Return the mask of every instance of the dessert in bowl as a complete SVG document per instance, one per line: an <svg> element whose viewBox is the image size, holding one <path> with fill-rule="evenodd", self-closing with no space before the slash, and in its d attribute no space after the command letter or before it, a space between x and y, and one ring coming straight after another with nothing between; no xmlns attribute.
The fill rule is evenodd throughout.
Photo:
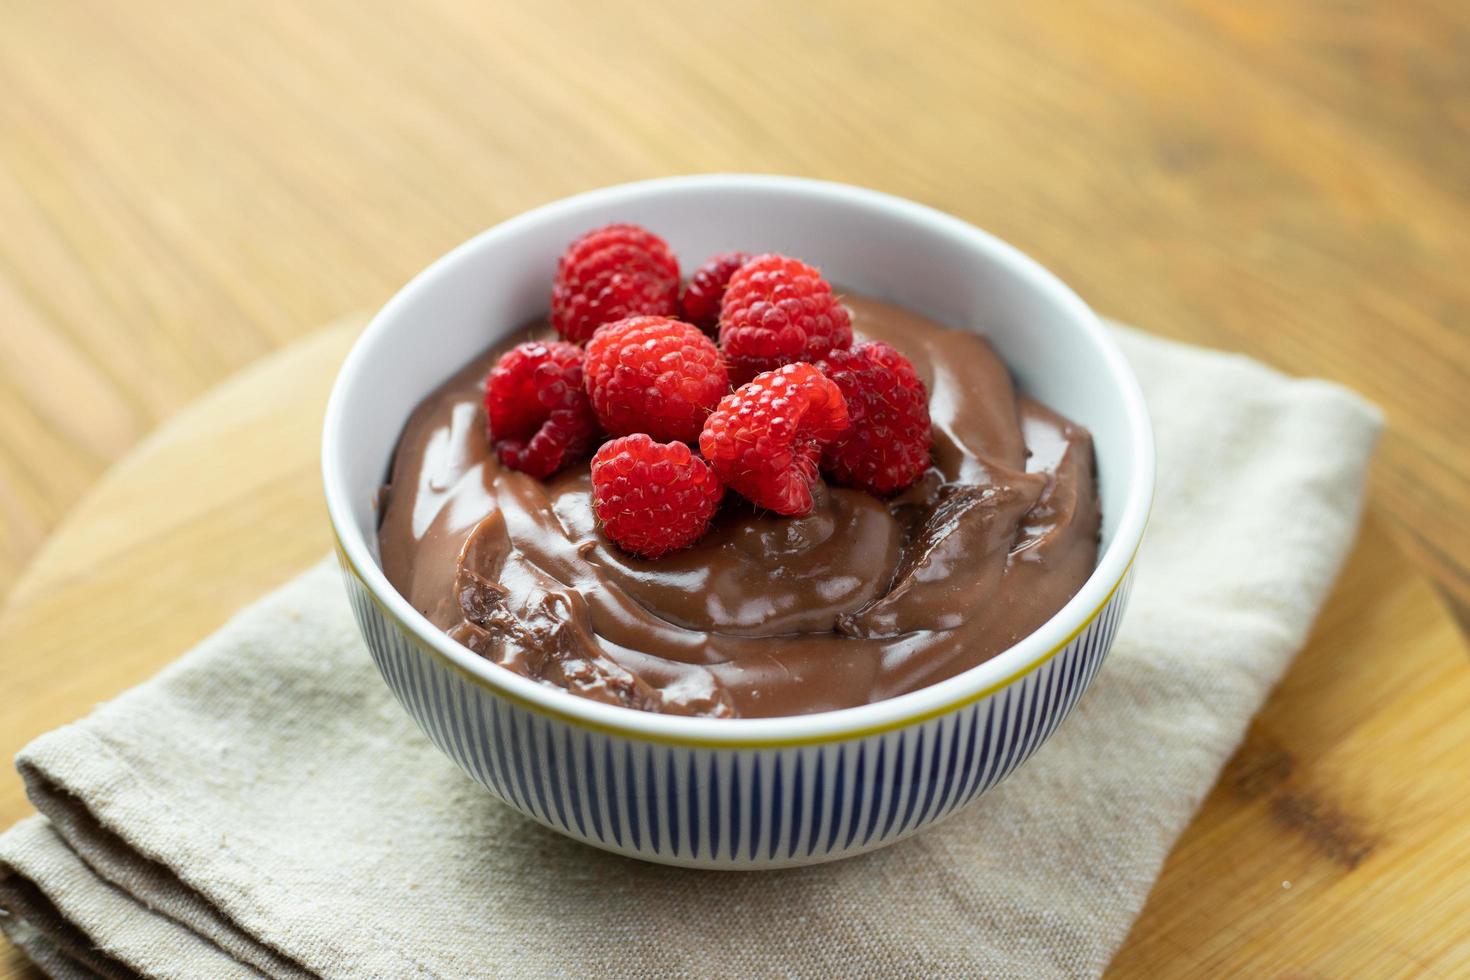
<svg viewBox="0 0 1470 980"><path fill-rule="evenodd" d="M598 846L655 861L709 867L769 867L829 860L895 841L962 807L1019 765L1066 715L1101 662L1120 617L1152 487L1152 448L1142 399L1126 365L1084 303L1027 258L964 223L909 202L837 185L777 178L704 177L648 182L581 195L513 219L440 259L387 305L348 357L328 411L324 448L326 491L353 607L384 679L433 741L494 794L544 824ZM548 303L551 275L568 244L612 222L635 223L660 235L688 272L709 256L735 251L803 258L836 288L812 321L824 341L790 355L741 340L730 302L709 347L736 378L700 389L703 415L688 426L591 378L609 329L573 297ZM575 383L542 390L588 392L597 422L619 437L598 450L605 478L585 458L607 434L549 440L514 428L517 397L482 404L485 376L540 356L527 377L561 369L547 347L587 341L585 379L579 353L561 352ZM717 489L662 502L664 521L628 509L626 478L641 452L663 452ZM710 433L749 429L762 384L768 404L806 406L791 439L741 454ZM934 443L909 452L915 425L871 425L878 390L896 376L905 392L922 391ZM753 263L729 270L732 293L757 289ZM626 313L700 318L647 298ZM588 417L585 403L569 404L564 419ZM561 339L544 326L550 305Z"/></svg>

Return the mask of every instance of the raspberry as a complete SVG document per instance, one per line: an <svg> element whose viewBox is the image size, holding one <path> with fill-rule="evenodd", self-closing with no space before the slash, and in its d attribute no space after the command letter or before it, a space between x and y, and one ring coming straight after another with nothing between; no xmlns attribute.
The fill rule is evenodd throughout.
<svg viewBox="0 0 1470 980"><path fill-rule="evenodd" d="M633 224L615 224L587 233L569 245L559 261L551 299L552 325L565 340L584 343L600 325L635 315L674 315L678 312L679 272L676 258L661 238Z"/></svg>
<svg viewBox="0 0 1470 980"><path fill-rule="evenodd" d="M503 465L543 480L587 452L598 434L597 421L583 386L583 351L575 345L556 341L524 343L506 352L485 380L485 405L490 439Z"/></svg>
<svg viewBox="0 0 1470 980"><path fill-rule="evenodd" d="M823 449L822 469L837 484L856 487L883 496L913 484L929 467L932 436L927 392L910 361L885 342L868 342L846 351L834 350L817 366L842 391L849 413L850 427Z"/></svg>
<svg viewBox="0 0 1470 980"><path fill-rule="evenodd" d="M711 335L717 331L721 304L730 277L752 257L747 252L733 252L719 255L709 260L693 273L682 300L683 318Z"/></svg>
<svg viewBox="0 0 1470 980"><path fill-rule="evenodd" d="M796 362L762 374L724 398L706 422L699 440L700 450L723 482L758 505L787 516L800 516L809 512L813 503L811 487L818 477L818 458L823 446L848 427L847 410L840 390L813 365Z"/></svg>
<svg viewBox="0 0 1470 980"><path fill-rule="evenodd" d="M715 344L695 327L669 318L645 316L626 319L600 328L587 345L584 382L599 420L608 434L617 435L645 432L656 440L696 441L707 416L730 389L726 370Z"/></svg>
<svg viewBox="0 0 1470 980"><path fill-rule="evenodd" d="M719 338L732 379L738 384L760 373L795 361L818 361L831 350L850 347L852 338L850 314L836 297L818 270L798 260L768 253L750 260L732 274L721 304Z"/></svg>
<svg viewBox="0 0 1470 980"><path fill-rule="evenodd" d="M657 443L644 432L615 439L603 445L593 457L591 471L593 508L607 536L627 551L650 559L690 546L705 533L723 495L723 487L707 463L693 454L683 442Z"/></svg>

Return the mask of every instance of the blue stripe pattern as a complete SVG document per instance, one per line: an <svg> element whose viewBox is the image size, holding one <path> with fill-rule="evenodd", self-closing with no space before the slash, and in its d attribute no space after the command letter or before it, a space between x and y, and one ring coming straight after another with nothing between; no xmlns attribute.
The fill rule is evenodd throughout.
<svg viewBox="0 0 1470 980"><path fill-rule="evenodd" d="M1045 741L1072 709L1095 675L1112 644L1132 586L1131 571L1099 614L1062 650L1031 672L972 704L903 728L826 744L768 748L709 748L664 744L590 730L533 711L467 679L419 647L389 621L358 579L344 568L349 600L372 657L394 695L431 741L499 799L534 820L576 839L620 853L662 863L711 868L779 867L833 860L894 842L958 811L1009 775Z"/></svg>

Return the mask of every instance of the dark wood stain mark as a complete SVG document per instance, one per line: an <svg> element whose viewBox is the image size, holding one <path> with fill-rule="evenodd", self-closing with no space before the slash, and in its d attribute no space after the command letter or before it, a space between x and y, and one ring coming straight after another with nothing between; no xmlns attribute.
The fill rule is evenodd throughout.
<svg viewBox="0 0 1470 980"><path fill-rule="evenodd" d="M1225 777L1236 794L1247 800L1255 799L1277 788L1291 776L1294 768L1294 760L1280 745L1252 729L1245 742L1228 765Z"/></svg>
<svg viewBox="0 0 1470 980"><path fill-rule="evenodd" d="M1372 853L1376 844L1352 824L1352 820L1331 804L1311 796L1284 792L1271 799L1271 814L1281 823L1299 832L1334 862L1349 870L1354 869Z"/></svg>
<svg viewBox="0 0 1470 980"><path fill-rule="evenodd" d="M1292 783L1298 765L1291 753L1269 736L1254 728L1225 771L1224 779L1236 796L1247 801L1265 799L1270 813L1276 822L1301 835L1326 857L1347 870L1355 868L1373 852L1376 842L1336 805L1321 798L1320 794Z"/></svg>

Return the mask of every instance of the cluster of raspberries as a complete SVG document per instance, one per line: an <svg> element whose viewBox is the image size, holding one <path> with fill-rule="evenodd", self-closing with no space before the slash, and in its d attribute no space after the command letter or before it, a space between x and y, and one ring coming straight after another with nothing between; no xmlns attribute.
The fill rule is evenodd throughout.
<svg viewBox="0 0 1470 980"><path fill-rule="evenodd" d="M491 442L503 464L543 480L597 448L591 463L593 506L606 536L631 553L652 558L692 545L706 532L727 487L778 515L803 516L813 507L812 486L822 472L835 483L886 496L914 483L930 465L931 430L926 389L909 361L887 343L853 344L850 315L817 269L785 255L732 253L715 257L695 271L681 297L678 261L662 238L631 224L616 224L587 233L569 246L558 263L551 300L552 323L562 340L524 343L505 353L485 380L485 405Z"/></svg>

